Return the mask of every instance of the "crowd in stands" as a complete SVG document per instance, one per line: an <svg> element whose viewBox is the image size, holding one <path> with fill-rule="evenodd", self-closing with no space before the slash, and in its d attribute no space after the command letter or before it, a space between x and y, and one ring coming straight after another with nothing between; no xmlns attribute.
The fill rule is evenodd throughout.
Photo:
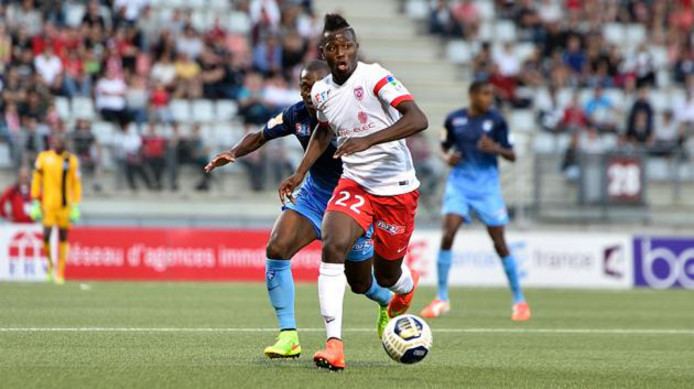
<svg viewBox="0 0 694 389"><path fill-rule="evenodd" d="M179 100L233 101L238 109L238 116L246 131L257 128L278 111L298 100L297 79L301 64L317 55L316 35L317 27L310 0L193 0L189 1L111 0L68 1L52 0L1 0L0 6L0 141L9 147L13 167L30 166L39 151L46 149L50 135L57 132L66 133L71 141L71 150L78 154L85 172L95 174L94 189L99 190L102 185L98 178L106 154L113 158L118 171L129 188L177 189L179 165L194 164L198 170L215 147L200 129L204 122L178 123L172 103ZM94 127L105 122L115 129L106 151ZM201 174L196 189L208 190L209 178ZM72 115L63 115L61 103L72 101ZM259 165L250 162L251 177L257 181ZM264 184L253 181L256 190ZM81 116L79 107L87 112Z"/></svg>
<svg viewBox="0 0 694 389"><path fill-rule="evenodd" d="M565 167L574 165L577 151L597 152L616 147L642 150L656 156L686 155L686 138L694 131L694 0L500 0L485 2L466 0L437 0L430 2L428 29L448 41L464 39L467 43L483 42L474 48L469 62L474 78L487 78L496 88L499 105L515 109L533 109L537 114L537 127L552 134L568 134L571 140L566 151ZM492 12L492 20L485 20L485 14Z"/></svg>

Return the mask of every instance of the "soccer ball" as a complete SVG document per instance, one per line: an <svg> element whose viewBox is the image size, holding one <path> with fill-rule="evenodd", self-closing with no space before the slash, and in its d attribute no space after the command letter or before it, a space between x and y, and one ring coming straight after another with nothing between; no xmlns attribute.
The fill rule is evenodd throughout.
<svg viewBox="0 0 694 389"><path fill-rule="evenodd" d="M432 345L432 335L431 330L427 323L421 318L414 315L406 314L391 319L384 331L382 338L382 344L387 354L395 361L406 364L412 364L417 363L424 359L428 353Z"/></svg>

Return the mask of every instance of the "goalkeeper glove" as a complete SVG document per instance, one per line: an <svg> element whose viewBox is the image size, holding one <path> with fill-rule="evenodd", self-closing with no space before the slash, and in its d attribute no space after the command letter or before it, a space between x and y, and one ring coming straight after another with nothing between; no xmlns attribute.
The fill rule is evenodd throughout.
<svg viewBox="0 0 694 389"><path fill-rule="evenodd" d="M76 222L80 220L81 214L79 207L76 203L75 205L72 206L70 214L70 221L72 222Z"/></svg>
<svg viewBox="0 0 694 389"><path fill-rule="evenodd" d="M29 215L32 220L37 221L41 219L42 218L42 214L41 205L39 200L35 200L32 202L32 206L30 210Z"/></svg>

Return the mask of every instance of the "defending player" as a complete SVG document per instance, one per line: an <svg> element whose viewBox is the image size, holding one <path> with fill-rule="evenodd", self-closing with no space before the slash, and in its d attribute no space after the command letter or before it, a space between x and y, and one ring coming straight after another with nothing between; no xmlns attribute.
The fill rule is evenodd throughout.
<svg viewBox="0 0 694 389"><path fill-rule="evenodd" d="M513 295L513 307L512 320L517 321L529 320L531 315L529 307L525 300L518 278L516 263L505 242L504 227L508 222L507 210L502 196L498 166L498 156L513 162L516 157L508 138L508 127L501 114L492 108L493 100L492 86L487 81L474 81L469 88L470 107L452 112L445 121L445 131L442 137L442 147L446 161L453 168L449 176L444 196L443 212L444 218L441 246L437 261L438 277L438 296L420 314L426 318L433 318L448 312L450 308L448 293L448 276L452 259L452 247L456 233L464 221L470 222L473 211L486 226L497 253L500 257Z"/></svg>
<svg viewBox="0 0 694 389"><path fill-rule="evenodd" d="M310 94L321 124L312 137L303 160L296 173L280 184L280 197L289 196L301 182L309 169L330 146L334 131L338 138L338 147L334 157L343 159L343 174L329 203L322 227L323 237L322 260L318 285L320 304L328 338L326 348L314 354L314 362L320 367L338 370L345 367L342 337L342 315L344 288L341 276L346 270L347 278L352 288L366 288L371 282L371 261L365 266L357 269L345 269L345 259L350 248L373 224L374 228L374 254L373 267L378 284L387 287L395 293L388 307L388 315L392 317L402 314L408 309L418 282L418 275L402 263L414 228L419 182L416 178L411 156L403 139L426 129L428 125L426 117L416 104L407 89L389 72L377 64L366 64L357 60L359 46L354 31L341 15L329 14L325 17L322 51L332 73L314 85Z"/></svg>
<svg viewBox="0 0 694 389"><path fill-rule="evenodd" d="M79 203L81 199L81 181L79 169L78 158L66 150L64 137L58 133L51 137L51 149L38 154L36 159L32 182L31 195L33 202L30 216L35 220L41 220L43 227L44 248L48 261L47 277L49 282L54 279L56 284L60 285L64 283L64 272L69 249L68 238L68 231L72 222L76 222L80 216ZM51 233L54 227L58 227L58 264L55 276L50 244Z"/></svg>
<svg viewBox="0 0 694 389"><path fill-rule="evenodd" d="M313 167L295 199L284 206L282 213L276 222L267 246L266 279L269 296L279 322L280 332L276 344L265 349L265 355L271 358L283 358L298 357L301 352L294 313L294 284L290 266L290 259L300 250L315 240L321 238L321 224L327 204L342 172L342 162L338 159L334 159L335 147L329 147ZM300 87L303 101L294 105L270 120L266 126L260 131L248 134L233 148L216 156L205 168L207 172L231 162L262 147L266 142L276 138L292 135L296 136L304 148L308 145L312 133L317 124L315 113L310 97L311 88L316 81L324 77L330 71L324 61L313 61L301 72ZM390 291L373 282L369 288L354 291L365 295L379 304L378 332L380 336L388 321L386 307L392 296ZM348 256L347 269L361 265L361 261L369 260L373 255L373 246L370 239L365 237L355 244Z"/></svg>

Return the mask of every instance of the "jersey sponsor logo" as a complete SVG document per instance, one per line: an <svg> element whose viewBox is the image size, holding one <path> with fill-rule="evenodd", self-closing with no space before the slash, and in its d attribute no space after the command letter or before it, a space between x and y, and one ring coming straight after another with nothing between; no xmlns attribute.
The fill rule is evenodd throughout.
<svg viewBox="0 0 694 389"><path fill-rule="evenodd" d="M492 129L494 124L492 120L485 120L483 123L483 130L486 132L490 132Z"/></svg>
<svg viewBox="0 0 694 389"><path fill-rule="evenodd" d="M358 86L356 87L355 87L353 92L355 97L358 101L362 101L364 97L364 90L362 86Z"/></svg>
<svg viewBox="0 0 694 389"><path fill-rule="evenodd" d="M379 219L376 223L376 227L384 231L385 231L391 235L399 235L404 233L405 231L405 227L400 225L389 224L384 221L380 220Z"/></svg>
<svg viewBox="0 0 694 389"><path fill-rule="evenodd" d="M367 123L368 121L368 115L367 113L363 111L359 111L358 114L358 118L359 122L363 125Z"/></svg>
<svg viewBox="0 0 694 389"><path fill-rule="evenodd" d="M467 124L468 123L468 119L465 117L459 117L452 120L453 127L454 126L463 126Z"/></svg>
<svg viewBox="0 0 694 389"><path fill-rule="evenodd" d="M318 104L320 104L324 102L324 101L328 99L330 92L330 90L326 90L315 94L314 98Z"/></svg>
<svg viewBox="0 0 694 389"><path fill-rule="evenodd" d="M349 129L342 129L338 130L338 135L341 137L348 137L355 134L367 131L369 131L375 128L375 124L371 122L368 122L362 125L362 126Z"/></svg>

